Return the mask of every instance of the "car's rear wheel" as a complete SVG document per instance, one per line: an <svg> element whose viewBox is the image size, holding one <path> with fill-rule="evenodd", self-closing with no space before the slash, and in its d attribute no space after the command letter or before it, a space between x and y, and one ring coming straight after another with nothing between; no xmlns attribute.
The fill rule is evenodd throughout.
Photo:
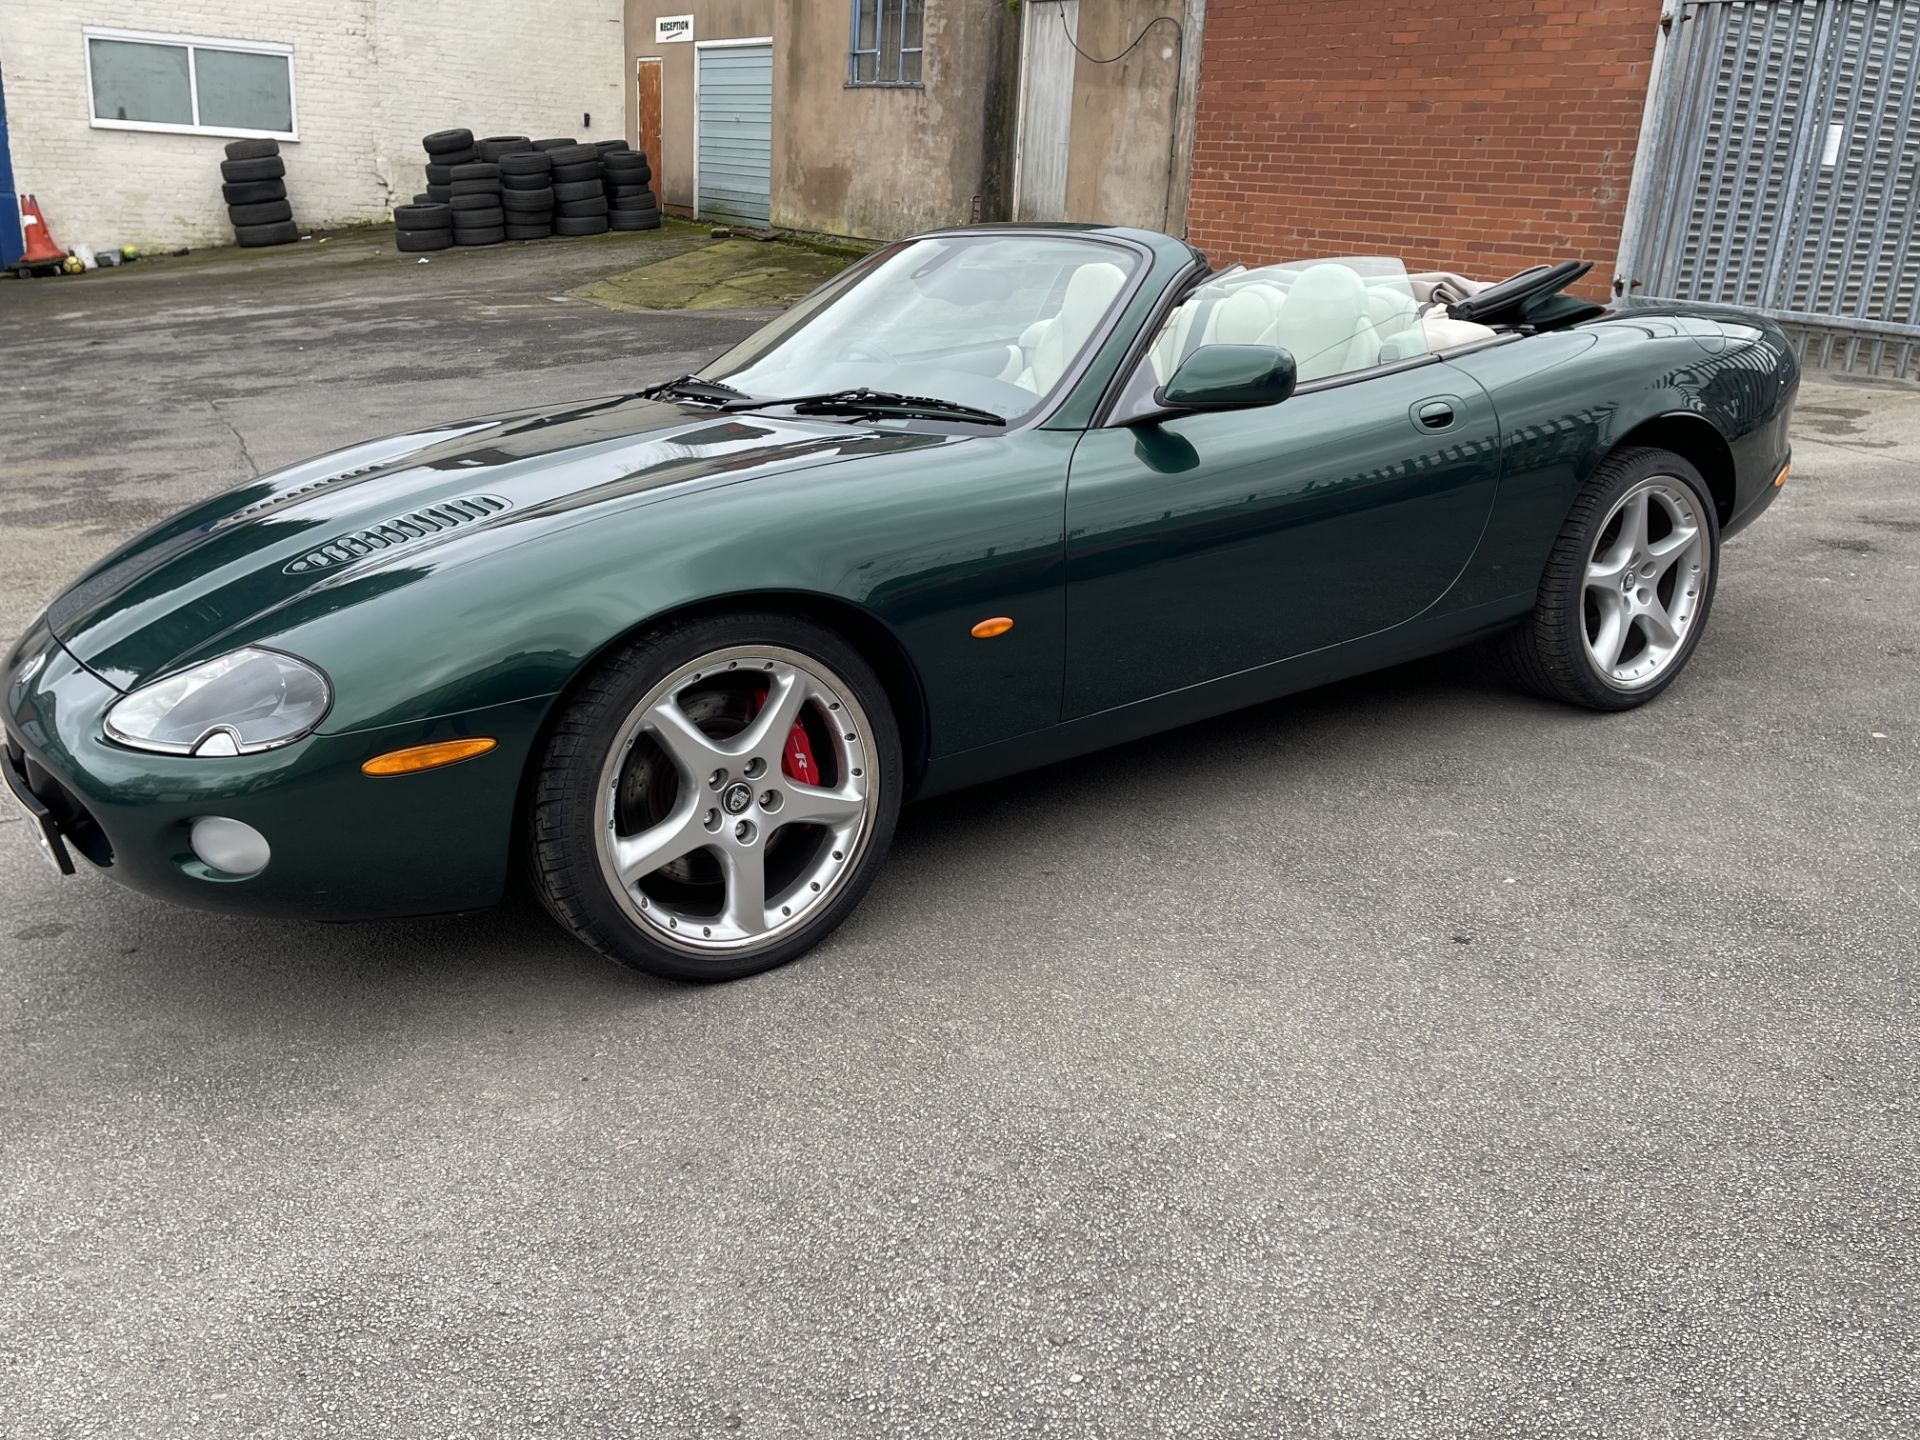
<svg viewBox="0 0 1920 1440"><path fill-rule="evenodd" d="M589 677L559 716L533 788L531 858L535 885L551 912L579 939L617 960L667 978L701 981L737 978L788 962L819 943L857 904L890 842L901 798L900 737L882 685L860 654L834 631L793 617L745 615L694 619L662 627L624 648Z"/></svg>
<svg viewBox="0 0 1920 1440"><path fill-rule="evenodd" d="M1498 642L1497 652L1511 678L1534 692L1599 710L1622 710L1645 703L1672 683L1694 652L1707 622L1717 577L1719 546L1717 514L1708 487L1697 469L1680 455L1650 447L1617 451L1603 462L1578 495L1552 551L1529 620Z"/></svg>

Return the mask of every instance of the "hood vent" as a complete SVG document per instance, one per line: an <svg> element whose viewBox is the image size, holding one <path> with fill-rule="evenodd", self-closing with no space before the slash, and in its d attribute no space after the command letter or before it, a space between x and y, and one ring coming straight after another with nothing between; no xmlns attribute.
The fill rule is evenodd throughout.
<svg viewBox="0 0 1920 1440"><path fill-rule="evenodd" d="M439 502L339 537L312 550L283 566L283 573L290 575L310 574L341 566L428 536L438 535L473 523L510 508L510 502L498 496L480 495Z"/></svg>
<svg viewBox="0 0 1920 1440"><path fill-rule="evenodd" d="M389 464L389 460L377 460L360 466L316 479L272 495L225 516L209 528L210 533L221 531L290 505L332 485L369 475Z"/></svg>

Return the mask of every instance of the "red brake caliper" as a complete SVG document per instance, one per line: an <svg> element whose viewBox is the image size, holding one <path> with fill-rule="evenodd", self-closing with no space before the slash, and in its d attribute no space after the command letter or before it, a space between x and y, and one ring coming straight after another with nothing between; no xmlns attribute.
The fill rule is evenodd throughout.
<svg viewBox="0 0 1920 1440"><path fill-rule="evenodd" d="M790 779L800 783L818 785L820 781L810 741L801 723L796 720L789 732L783 750L783 773ZM768 691L761 690L756 710L765 703Z"/></svg>

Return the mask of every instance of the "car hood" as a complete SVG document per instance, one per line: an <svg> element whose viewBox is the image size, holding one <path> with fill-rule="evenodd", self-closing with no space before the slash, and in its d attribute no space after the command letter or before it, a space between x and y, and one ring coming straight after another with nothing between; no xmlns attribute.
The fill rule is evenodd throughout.
<svg viewBox="0 0 1920 1440"><path fill-rule="evenodd" d="M222 642L243 626L259 635L262 617L313 590L454 546L509 543L592 506L633 506L674 494L866 456L954 443L956 437L817 421L715 413L629 395L469 420L366 443L276 472L181 513L146 532L93 567L52 603L45 619L56 636L87 667L123 691L191 659L227 648Z"/></svg>

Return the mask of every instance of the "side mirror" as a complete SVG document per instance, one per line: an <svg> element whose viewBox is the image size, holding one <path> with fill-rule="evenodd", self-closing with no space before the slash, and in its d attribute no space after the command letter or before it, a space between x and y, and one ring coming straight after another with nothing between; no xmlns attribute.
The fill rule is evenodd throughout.
<svg viewBox="0 0 1920 1440"><path fill-rule="evenodd" d="M1155 403L1166 410L1198 412L1252 408L1279 404L1291 396L1297 383L1297 367L1294 357L1285 349L1263 345L1214 345L1205 345L1193 351L1155 395Z"/></svg>

